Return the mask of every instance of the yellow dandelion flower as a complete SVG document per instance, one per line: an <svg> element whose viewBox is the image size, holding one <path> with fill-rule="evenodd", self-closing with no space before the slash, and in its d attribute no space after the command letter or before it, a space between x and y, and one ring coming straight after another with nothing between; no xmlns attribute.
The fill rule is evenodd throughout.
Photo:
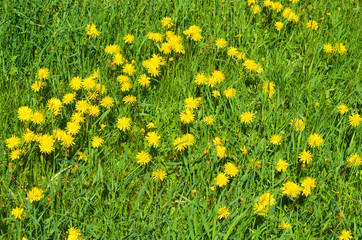
<svg viewBox="0 0 362 240"><path fill-rule="evenodd" d="M155 147L157 147L159 145L160 139L161 138L157 132L149 132L145 138L149 145Z"/></svg>
<svg viewBox="0 0 362 240"><path fill-rule="evenodd" d="M76 91L81 89L81 88L83 84L82 80L78 75L77 77L73 77L70 82L70 87L74 90Z"/></svg>
<svg viewBox="0 0 362 240"><path fill-rule="evenodd" d="M232 88L228 88L230 89L226 89L223 93L224 93L225 97L229 99L234 97L236 94L236 89Z"/></svg>
<svg viewBox="0 0 362 240"><path fill-rule="evenodd" d="M361 116L359 114L355 113L349 116L349 122L352 127L358 127L360 124L362 120Z"/></svg>
<svg viewBox="0 0 362 240"><path fill-rule="evenodd" d="M342 55L346 53L347 51L347 50L346 46L341 43L340 44L336 44L335 48L336 48L339 54Z"/></svg>
<svg viewBox="0 0 362 240"><path fill-rule="evenodd" d="M122 71L130 76L132 76L136 71L136 70L133 64L125 64Z"/></svg>
<svg viewBox="0 0 362 240"><path fill-rule="evenodd" d="M123 38L125 39L123 39L125 43L129 43L129 44L133 42L135 39L134 35L128 34Z"/></svg>
<svg viewBox="0 0 362 240"><path fill-rule="evenodd" d="M228 218L227 217L229 216L230 212L229 213L229 208L224 207L220 207L222 208L219 208L218 213L218 219Z"/></svg>
<svg viewBox="0 0 362 240"><path fill-rule="evenodd" d="M23 134L23 138L26 143L28 143L34 140L35 140L35 135L33 131L32 131L28 128L27 128L25 133Z"/></svg>
<svg viewBox="0 0 362 240"><path fill-rule="evenodd" d="M153 175L153 179L156 181L160 181L158 180L163 181L166 177L167 179L167 173L165 171L161 170L158 170L154 171L152 175Z"/></svg>
<svg viewBox="0 0 362 240"><path fill-rule="evenodd" d="M45 85L45 83L41 81L37 81L31 85L31 89L35 92L39 92Z"/></svg>
<svg viewBox="0 0 362 240"><path fill-rule="evenodd" d="M261 12L261 8L257 5L253 5L252 7L251 5L251 9L253 13L253 14L257 14Z"/></svg>
<svg viewBox="0 0 362 240"><path fill-rule="evenodd" d="M108 54L114 54L119 53L121 49L119 45L108 45L107 47L106 45L105 52Z"/></svg>
<svg viewBox="0 0 362 240"><path fill-rule="evenodd" d="M225 164L224 167L225 168L224 171L225 174L231 176L229 177L233 177L237 175L238 171L238 169L233 163L229 162Z"/></svg>
<svg viewBox="0 0 362 240"><path fill-rule="evenodd" d="M102 145L104 141L101 137L98 136L94 136L92 139L92 140L91 144L93 148L97 148L101 146Z"/></svg>
<svg viewBox="0 0 362 240"><path fill-rule="evenodd" d="M352 155L346 160L349 167L356 167L361 165L362 164L362 160L361 156L358 156L360 155L356 153Z"/></svg>
<svg viewBox="0 0 362 240"><path fill-rule="evenodd" d="M72 114L71 118L71 122L76 122L80 123L85 121L85 116L84 118L83 113L79 112L76 112Z"/></svg>
<svg viewBox="0 0 362 240"><path fill-rule="evenodd" d="M148 87L150 84L150 78L148 77L144 74L142 74L138 79L138 83L143 87Z"/></svg>
<svg viewBox="0 0 362 240"><path fill-rule="evenodd" d="M88 77L84 79L82 83L82 85L84 89L89 91L94 89L96 85L96 82L93 77Z"/></svg>
<svg viewBox="0 0 362 240"><path fill-rule="evenodd" d="M137 163L142 165L146 165L149 161L150 163L151 158L150 154L144 151L142 151L138 153L136 157L137 159Z"/></svg>
<svg viewBox="0 0 362 240"><path fill-rule="evenodd" d="M125 131L130 129L132 122L133 121L129 118L125 117L120 117L122 118L118 118L117 123L117 129L118 127L121 131Z"/></svg>
<svg viewBox="0 0 362 240"><path fill-rule="evenodd" d="M6 147L11 150L12 149L16 148L17 147L21 144L21 142L20 138L16 137L17 136L12 135L10 138L6 139Z"/></svg>
<svg viewBox="0 0 362 240"><path fill-rule="evenodd" d="M315 133L314 133L310 135L307 140L309 146L313 148L313 147L317 147L317 148L321 146L323 143L323 138L319 135Z"/></svg>
<svg viewBox="0 0 362 240"><path fill-rule="evenodd" d="M191 111L187 109L186 110L181 112L180 115L180 119L182 123L188 124L192 122L194 120L195 116L192 111Z"/></svg>
<svg viewBox="0 0 362 240"><path fill-rule="evenodd" d="M216 146L217 157L219 158L223 158L227 157L227 148L224 146L223 146L220 145Z"/></svg>
<svg viewBox="0 0 362 240"><path fill-rule="evenodd" d="M48 79L49 75L49 70L46 68L41 68L43 69L39 69L37 75L37 76L40 80L47 79Z"/></svg>
<svg viewBox="0 0 362 240"><path fill-rule="evenodd" d="M45 122L45 115L44 117L43 113L39 112L34 112L32 116L31 121L35 124L40 124L44 122Z"/></svg>
<svg viewBox="0 0 362 240"><path fill-rule="evenodd" d="M243 64L247 71L250 71L260 73L263 71L263 68L258 64L252 60L248 60L250 59L246 60L245 61Z"/></svg>
<svg viewBox="0 0 362 240"><path fill-rule="evenodd" d="M90 25L88 24L86 28L86 32L89 37L89 39L94 38L95 38L101 33L96 29L96 25L92 24Z"/></svg>
<svg viewBox="0 0 362 240"><path fill-rule="evenodd" d="M287 222L286 222L283 220L281 224L280 223L279 228L284 229L282 230L287 229L291 229L291 225Z"/></svg>
<svg viewBox="0 0 362 240"><path fill-rule="evenodd" d="M332 53L333 52L333 48L331 44L327 43L328 44L325 44L323 48L325 53Z"/></svg>
<svg viewBox="0 0 362 240"><path fill-rule="evenodd" d="M12 208L11 215L16 219L17 219L21 220L24 216L25 215L24 212L24 208L21 208L17 207L13 209Z"/></svg>
<svg viewBox="0 0 362 240"><path fill-rule="evenodd" d="M33 112L29 107L23 106L18 109L18 119L23 122L28 121L30 120L33 114Z"/></svg>
<svg viewBox="0 0 362 240"><path fill-rule="evenodd" d="M45 153L47 154L51 153L54 149L54 145L55 141L53 137L53 136L45 134L39 138L39 146L41 153Z"/></svg>
<svg viewBox="0 0 362 240"><path fill-rule="evenodd" d="M104 97L100 102L100 105L108 109L109 109L114 106L114 102L115 102L113 98L109 96Z"/></svg>
<svg viewBox="0 0 362 240"><path fill-rule="evenodd" d="M220 38L216 40L215 43L216 47L221 49L226 47L227 45L227 41L225 39L221 38Z"/></svg>
<svg viewBox="0 0 362 240"><path fill-rule="evenodd" d="M274 25L277 31L279 31L283 28L284 24L281 22L276 22Z"/></svg>
<svg viewBox="0 0 362 240"><path fill-rule="evenodd" d="M347 230L345 230L345 229L341 231L338 237L338 239L344 240L348 240L353 239L353 237L351 231Z"/></svg>
<svg viewBox="0 0 362 240"><path fill-rule="evenodd" d="M123 102L126 104L135 105L133 104L137 103L137 100L135 96L131 95L128 95L123 98Z"/></svg>
<svg viewBox="0 0 362 240"><path fill-rule="evenodd" d="M95 117L99 116L100 112L100 110L98 106L94 105L90 105L88 109L88 113L90 116L94 116Z"/></svg>
<svg viewBox="0 0 362 240"><path fill-rule="evenodd" d="M245 112L241 114L240 117L241 122L244 123L251 124L253 121L255 117L255 115L253 113L249 112Z"/></svg>
<svg viewBox="0 0 362 240"><path fill-rule="evenodd" d="M309 20L306 25L307 27L308 28L312 30L317 30L318 28L318 23L317 22L313 20Z"/></svg>
<svg viewBox="0 0 362 240"><path fill-rule="evenodd" d="M302 190L302 188L297 184L290 181L286 182L288 183L284 183L282 188L281 189L283 194L287 195L293 198L294 198L298 197Z"/></svg>
<svg viewBox="0 0 362 240"><path fill-rule="evenodd" d="M292 119L290 123L290 124L296 132L297 131L303 131L305 129L305 125L303 120L301 119Z"/></svg>
<svg viewBox="0 0 362 240"><path fill-rule="evenodd" d="M204 73L198 73L195 77L195 79L194 80L197 85L205 85L207 82L207 78Z"/></svg>
<svg viewBox="0 0 362 240"><path fill-rule="evenodd" d="M207 116L203 118L203 122L207 123L205 124L208 125L212 125L213 123L213 119L214 121L213 116Z"/></svg>
<svg viewBox="0 0 362 240"><path fill-rule="evenodd" d="M220 92L216 90L215 89L212 93L213 97L217 98L221 96Z"/></svg>
<svg viewBox="0 0 362 240"><path fill-rule="evenodd" d="M311 194L311 189L316 187L316 180L310 177L308 177L304 179L301 183L301 185L303 188L302 192L304 196L307 196Z"/></svg>
<svg viewBox="0 0 362 240"><path fill-rule="evenodd" d="M343 104L342 104L337 107L337 108L339 112L341 115L345 114L349 110L347 105Z"/></svg>
<svg viewBox="0 0 362 240"><path fill-rule="evenodd" d="M37 187L33 187L32 190L28 191L28 198L31 203L35 201L40 201L44 196L43 194L43 190L42 189Z"/></svg>
<svg viewBox="0 0 362 240"><path fill-rule="evenodd" d="M309 150L305 150L301 152L301 154L300 152L298 156L299 160L300 161L304 164L308 164L314 159L312 159L313 157L312 152L311 154Z"/></svg>
<svg viewBox="0 0 362 240"><path fill-rule="evenodd" d="M122 54L118 53L117 53L113 56L112 61L112 63L115 65L119 66L123 64L125 61L125 60Z"/></svg>
<svg viewBox="0 0 362 240"><path fill-rule="evenodd" d="M86 100L80 100L78 101L77 102L75 108L78 112L82 113L86 113L87 112L90 105Z"/></svg>
<svg viewBox="0 0 362 240"><path fill-rule="evenodd" d="M286 171L289 164L285 161L281 159L280 158L277 164L276 169L278 172L284 172Z"/></svg>
<svg viewBox="0 0 362 240"><path fill-rule="evenodd" d="M223 173L219 173L215 180L217 186L222 187L227 185L229 181L229 177Z"/></svg>
<svg viewBox="0 0 362 240"><path fill-rule="evenodd" d="M162 26L165 27L169 28L173 26L172 19L170 17L166 17L162 19L161 22Z"/></svg>

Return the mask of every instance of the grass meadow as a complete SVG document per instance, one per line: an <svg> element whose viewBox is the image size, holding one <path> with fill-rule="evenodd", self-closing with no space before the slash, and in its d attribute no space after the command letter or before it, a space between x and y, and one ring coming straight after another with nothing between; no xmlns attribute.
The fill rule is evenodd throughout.
<svg viewBox="0 0 362 240"><path fill-rule="evenodd" d="M220 0L216 1L188 0L98 0L3 0L0 9L0 174L0 239L245 239L360 239L362 235L362 209L361 60L361 3L356 0L279 0Z"/></svg>

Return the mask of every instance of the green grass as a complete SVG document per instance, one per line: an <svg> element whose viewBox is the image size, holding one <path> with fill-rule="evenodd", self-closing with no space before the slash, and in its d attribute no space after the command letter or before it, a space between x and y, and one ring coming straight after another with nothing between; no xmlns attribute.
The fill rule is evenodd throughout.
<svg viewBox="0 0 362 240"><path fill-rule="evenodd" d="M246 0L204 1L119 1L111 0L93 1L81 0L15 1L5 0L0 7L0 75L1 86L0 103L0 182L0 235L2 239L66 239L68 228L77 227L86 239L337 239L343 229L350 230L356 240L362 236L361 187L361 166L349 168L346 161L352 154L362 154L361 124L357 127L350 127L348 117L353 113L361 113L361 28L360 5L359 1L300 1L295 4L282 0L283 8L290 7L299 17L299 23L288 23L280 13L269 10L260 3L263 12L253 15ZM64 94L73 92L69 85L71 78L89 76L98 69L100 76L97 82L107 86L107 95L115 98L115 105L109 111L102 107L99 117L87 116L79 134L75 135L75 145L67 149L58 143L51 154L41 154L37 143L21 144L26 153L16 160L12 160L5 141L13 135L21 137L28 127L38 133L51 134L53 129L65 127L75 109L75 103L64 105L59 116L55 117L46 109L46 103L51 97L62 99ZM107 61L112 58L103 51L110 44L119 44L127 61L135 60L137 72L130 77L135 86L127 93L121 91L116 77L122 73L122 67L111 66ZM160 44L147 39L147 32L166 33L160 22L165 17L171 17L175 25L171 29L182 38L185 54L164 55L160 50ZM159 77L152 77L150 88L144 89L137 82L138 76L147 72L141 63L151 57L154 52L166 58L173 57L174 61L166 61ZM246 72L242 61L228 57L225 49L218 50L215 45L216 38L224 38L228 43L262 66L264 70L261 74ZM281 187L288 181L299 183L307 176L316 179L316 186L308 197L292 198L282 194ZM20 106L27 106L35 110L46 112L47 121L39 126L19 121L17 111ZM197 86L194 82L195 74L202 72L208 75L215 69L222 71L227 78L213 89L207 86ZM201 97L202 101L199 108L195 110L195 121L184 125L178 118L187 97ZM277 203L265 217L258 216L253 209L260 196L267 191L273 193ZM216 186L213 179L222 172L227 161L239 166L239 173L224 187ZM151 120L161 137L160 147L149 148L142 131ZM181 152L174 151L173 140L188 132L195 136L195 144ZM46 87L36 94L30 87L37 80L36 75L39 68L48 68L50 72ZM182 32L192 25L201 26L203 39L199 42L190 41ZM24 199L28 196L19 184L29 191L36 186L44 190L44 197L38 202L31 203ZM348 51L344 55L325 53L322 48L326 43L346 45ZM213 140L220 136L229 156L223 160L217 157ZM133 122L130 131L122 132L116 127L117 117L128 116ZM324 141L320 148L308 148L307 140L311 133L320 133ZM313 161L303 168L298 159L298 154L307 148L313 153ZM147 149L152 156L152 161L146 165L136 164L136 154ZM292 118L302 118L307 128L301 132L293 131L289 124ZM262 91L265 81L274 81L276 93L271 99ZM90 40L86 34L86 24L95 24L101 35ZM255 113L255 120L249 125L240 123L240 114L247 111ZM12 209L22 206L28 216L17 221L11 214ZM166 171L168 177L162 182L154 181L152 172L159 169ZM289 163L286 173L276 172L276 164L281 157ZM135 106L125 105L121 99L128 94L135 95L138 101ZM97 149L91 147L92 136L100 135L106 141ZM269 138L276 133L283 134L283 142L278 146L271 145ZM229 207L230 215L223 220L218 220L218 208ZM231 87L237 90L236 96L228 100L222 92ZM320 22L316 32L305 27L309 19ZM208 115L214 115L214 125L206 126L201 120ZM349 112L344 115L339 114L337 107L343 103L349 106ZM126 34L134 34L135 42L127 45L122 40ZM289 222L293 229L283 230L278 227L282 220ZM77 161L78 151L86 153L89 161ZM77 94L77 100L87 99L87 92L81 89ZM278 32L273 25L278 21L284 22L284 29ZM212 90L219 90L222 96L216 99L212 95ZM252 159L260 160L261 167L253 167ZM240 149L245 146L248 152L245 156ZM108 125L104 130L100 130L100 123ZM88 100L93 104L98 104L100 100ZM344 218L337 216L342 211Z"/></svg>

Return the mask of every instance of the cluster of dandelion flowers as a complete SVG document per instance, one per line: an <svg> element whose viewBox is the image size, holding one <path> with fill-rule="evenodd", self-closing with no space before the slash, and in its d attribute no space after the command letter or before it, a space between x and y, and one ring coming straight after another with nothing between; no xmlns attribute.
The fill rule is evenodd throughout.
<svg viewBox="0 0 362 240"><path fill-rule="evenodd" d="M298 197L302 190L302 188L297 184L293 182L289 181L286 183L284 183L282 188L281 189L283 194L287 195L293 198L294 198Z"/></svg>
<svg viewBox="0 0 362 240"><path fill-rule="evenodd" d="M144 151L139 152L136 156L138 165L139 164L144 165L146 165L149 161L150 163L151 157L152 156L148 153Z"/></svg>
<svg viewBox="0 0 362 240"><path fill-rule="evenodd" d="M150 146L155 147L157 147L159 145L160 139L161 138L157 132L149 132L148 134L147 132L146 140Z"/></svg>
<svg viewBox="0 0 362 240"><path fill-rule="evenodd" d="M229 181L229 177L225 174L223 173L219 173L215 179L216 185L220 187L226 186L227 185Z"/></svg>
<svg viewBox="0 0 362 240"><path fill-rule="evenodd" d="M20 220L27 215L25 214L24 209L25 208L21 208L17 207L13 209L12 208L11 214L15 219L19 219Z"/></svg>
<svg viewBox="0 0 362 240"><path fill-rule="evenodd" d="M304 179L301 183L301 185L303 188L302 192L304 196L309 196L311 193L311 189L316 187L316 180L310 177L308 177Z"/></svg>
<svg viewBox="0 0 362 240"><path fill-rule="evenodd" d="M229 213L229 208L224 207L220 207L222 208L219 208L218 213L218 219L220 219L220 220L224 218L227 218L229 216L230 212Z"/></svg>
<svg viewBox="0 0 362 240"><path fill-rule="evenodd" d="M191 134L186 134L181 137L175 139L173 143L174 146L177 151L180 151L185 149L190 146L191 146L195 143L195 139L193 135Z"/></svg>
<svg viewBox="0 0 362 240"><path fill-rule="evenodd" d="M132 122L133 121L129 118L125 117L120 117L122 118L118 118L117 123L117 128L122 131L125 131L130 129Z"/></svg>
<svg viewBox="0 0 362 240"><path fill-rule="evenodd" d="M42 189L37 187L33 187L28 193L28 198L31 203L35 201L39 201L43 198L44 194L43 196L43 191Z"/></svg>
<svg viewBox="0 0 362 240"><path fill-rule="evenodd" d="M158 170L154 171L152 175L153 175L153 179L156 181L163 181L166 177L167 179L167 173L165 171L161 170Z"/></svg>

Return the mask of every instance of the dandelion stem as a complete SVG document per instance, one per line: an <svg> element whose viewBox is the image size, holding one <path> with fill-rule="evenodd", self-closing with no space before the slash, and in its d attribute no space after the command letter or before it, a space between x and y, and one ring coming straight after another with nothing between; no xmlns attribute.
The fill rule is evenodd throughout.
<svg viewBox="0 0 362 240"><path fill-rule="evenodd" d="M20 187L21 185L21 187L27 194L27 191L17 180L12 173L12 177L16 182Z"/></svg>

